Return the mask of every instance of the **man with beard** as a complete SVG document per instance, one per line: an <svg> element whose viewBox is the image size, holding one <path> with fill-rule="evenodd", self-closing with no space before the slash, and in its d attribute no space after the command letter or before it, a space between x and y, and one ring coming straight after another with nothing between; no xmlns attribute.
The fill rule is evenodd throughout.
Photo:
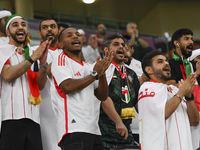
<svg viewBox="0 0 200 150"><path fill-rule="evenodd" d="M57 150L60 148L57 146L57 142L58 136L56 130L56 119L52 106L50 88L52 80L53 82L50 71L51 67L51 63L53 62L54 58L58 56L62 51L63 50L58 47L58 38L59 32L57 24L55 20L50 18L46 18L42 20L41 21L39 25L39 30L38 34L40 37L42 41L41 40L40 46L45 40L51 41L51 43L48 50L47 63L50 64L43 67L46 67L48 72L48 76L46 84L44 88L41 92L41 94L43 101L41 104L40 109L40 113L41 129L42 135L43 149L46 150ZM35 46L30 48L33 50L35 49L39 46Z"/></svg>
<svg viewBox="0 0 200 150"><path fill-rule="evenodd" d="M192 92L195 83L196 77L196 73L191 73L185 81L181 80L179 83L179 89L172 85L168 84L168 82L171 78L171 70L168 62L165 56L161 52L157 51L152 51L144 56L142 63L142 67L143 71L148 78L149 76L150 82L146 82L141 85L139 92L138 104L139 116L140 142L140 150L165 150L169 149L172 150L193 150L193 148L190 129L190 125L196 126L199 122L199 115L198 110L195 104L194 99Z"/></svg>
<svg viewBox="0 0 200 150"><path fill-rule="evenodd" d="M178 29L172 36L172 44L173 44L175 48L175 53L174 51L173 57L169 62L171 69L171 81L170 79L169 83L175 84L182 79L185 80L190 74L191 73L195 71L192 67L197 65L194 62L192 63L187 60L187 58L191 56L193 47L193 33L191 30L187 29ZM192 137L193 145L194 149L197 149L199 146L199 140L200 142L199 133L199 126L195 127L191 127ZM193 91L194 96L194 100L199 110L200 110L200 88L198 83L196 80ZM199 75L198 73L197 76Z"/></svg>
<svg viewBox="0 0 200 150"><path fill-rule="evenodd" d="M5 29L5 22L8 17L12 15L11 12L2 8L0 10L0 44L7 43L9 42L9 39L6 34Z"/></svg>
<svg viewBox="0 0 200 150"><path fill-rule="evenodd" d="M25 47L28 33L27 29L27 25L23 18L16 14L9 17L6 21L5 25L6 33L9 38L9 43L0 46L0 50L1 54L0 57L1 89L1 102L2 106L1 109L2 124L0 140L0 149L5 150L5 149L28 150L42 150L41 134L40 130L39 119L39 105L41 101L41 97L39 91L42 90L45 85L47 77L47 69L41 66L47 65L46 61L48 49L50 43L46 40L41 46L36 49L32 55L27 47ZM39 60L40 66L38 73L33 72L30 68L35 61Z"/></svg>
<svg viewBox="0 0 200 150"><path fill-rule="evenodd" d="M103 146L98 125L98 113L100 105L98 102L106 100L108 96L108 88L106 79L105 72L112 60L112 52L108 53L106 50L104 59L100 60L100 56L98 56L96 64L92 65L86 62L83 62L80 54L82 46L82 42L80 33L74 28L67 28L62 31L59 36L59 44L62 49L63 47L63 53L56 57L52 64L51 68L52 74L54 81L54 85L51 85L52 99L55 104L55 110L57 118L57 123L59 138L60 143L58 143L62 150L78 150L76 149L85 150L103 150ZM101 101L96 100L95 96L100 100Z"/></svg>
<svg viewBox="0 0 200 150"><path fill-rule="evenodd" d="M135 112L132 106L136 106L138 95L139 86L140 86L136 73L132 70L126 65L124 63L125 51L126 53L125 46L125 42L123 37L117 34L114 34L105 39L104 44L104 51L113 51L113 59L112 63L107 70L106 73L109 91L109 98L105 101L101 103L100 116L99 120L99 124L102 135L103 143L106 149L110 149L117 146L117 147L129 145L134 145L134 142L131 130L130 129L130 125L132 120L135 116ZM115 113L108 113L105 108L109 108L112 106L112 102L114 103L114 107L117 112L116 118L120 117L121 130L119 130L118 125L113 119L110 115ZM111 99L112 101L108 100ZM126 127L125 129L124 124Z"/></svg>

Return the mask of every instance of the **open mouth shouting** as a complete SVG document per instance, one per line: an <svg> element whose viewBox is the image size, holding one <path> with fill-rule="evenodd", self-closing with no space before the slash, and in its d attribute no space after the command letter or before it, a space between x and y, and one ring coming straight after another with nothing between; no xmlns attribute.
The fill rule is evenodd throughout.
<svg viewBox="0 0 200 150"><path fill-rule="evenodd" d="M18 31L16 34L19 39L21 39L25 37L25 32L23 31Z"/></svg>
<svg viewBox="0 0 200 150"><path fill-rule="evenodd" d="M190 45L186 47L186 48L188 52L192 52L193 48L193 45Z"/></svg>
<svg viewBox="0 0 200 150"><path fill-rule="evenodd" d="M76 40L71 43L71 44L75 46L80 46L81 44L82 43L78 40Z"/></svg>
<svg viewBox="0 0 200 150"><path fill-rule="evenodd" d="M50 34L49 32L46 36L48 40L50 40L54 38L54 34L50 32Z"/></svg>
<svg viewBox="0 0 200 150"><path fill-rule="evenodd" d="M125 53L123 49L120 49L116 51L116 55L117 54L121 57L125 57Z"/></svg>

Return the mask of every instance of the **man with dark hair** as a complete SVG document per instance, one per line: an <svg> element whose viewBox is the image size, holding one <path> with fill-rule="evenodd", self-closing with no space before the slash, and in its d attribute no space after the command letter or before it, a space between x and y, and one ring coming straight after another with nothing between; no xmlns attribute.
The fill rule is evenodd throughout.
<svg viewBox="0 0 200 150"><path fill-rule="evenodd" d="M134 22L130 22L127 24L126 31L128 33L124 33L129 36L130 36L130 42L129 40L130 45L134 48L135 51L132 56L134 58L141 61L144 55L149 52L153 50L149 45L144 39L140 37L139 32L138 25Z"/></svg>
<svg viewBox="0 0 200 150"><path fill-rule="evenodd" d="M95 65L93 65L83 61L80 54L82 46L81 36L79 32L74 28L68 28L63 30L60 34L59 39L60 43L59 44L62 49L63 47L63 53L56 57L52 64L51 69L54 82L51 88L52 95L52 99L55 104L55 110L57 118L57 123L59 138L59 143L58 143L62 150L102 150L104 149L98 125L98 113L100 105L100 101L105 101L108 96L108 88L106 79L105 72L112 60L112 52L108 53L106 50L104 59L100 60L100 56L97 57L97 61ZM100 100L96 100L95 96Z"/></svg>
<svg viewBox="0 0 200 150"><path fill-rule="evenodd" d="M97 23L96 30L96 35L93 34L89 36L91 37L89 38L94 38L94 40L97 39L98 45L98 49L102 59L104 55L103 49L104 47L103 43L104 45L104 41L106 38L106 30L107 32L105 25L101 23L99 23L98 25Z"/></svg>
<svg viewBox="0 0 200 150"><path fill-rule="evenodd" d="M196 126L199 122L199 115L198 110L194 102L194 98L192 92L196 78L196 74L192 72L189 76L185 81L181 80L179 83L179 90L177 87L168 84L168 80L170 80L171 76L171 70L168 62L165 56L161 52L157 51L152 51L144 56L142 63L142 68L144 73L150 78L150 82L146 82L141 85L139 92L138 104L139 116L140 142L140 149L143 150L167 150L165 149L179 150L183 149L188 150L190 149L193 150L190 128L190 125Z"/></svg>
<svg viewBox="0 0 200 150"><path fill-rule="evenodd" d="M56 130L56 119L52 106L51 97L50 86L53 81L51 77L50 68L51 70L51 64L55 57L62 53L62 49L59 48L58 43L58 37L59 35L58 26L55 20L50 18L46 18L42 20L41 21L39 27L38 35L39 35L41 39L40 46L45 40L51 41L51 43L48 50L47 63L50 64L42 67L46 67L48 72L48 76L46 84L44 88L41 92L41 94L43 101L41 104L40 111L41 128L43 145L43 149L46 150L58 150L59 148L57 145L57 140L58 136ZM33 50L35 49L39 46L34 46L30 48Z"/></svg>
<svg viewBox="0 0 200 150"><path fill-rule="evenodd" d="M5 28L6 26L6 33L9 38L9 43L0 46L0 53L1 51L0 60L1 86L1 103L2 105L1 110L2 124L0 140L0 149L3 150L7 149L24 150L42 150L42 147L39 114L39 105L41 102L41 98L39 90L43 89L45 85L47 77L47 70L44 66L47 64L46 61L48 49L50 43L46 41L31 54L28 47L25 46L27 42L27 25L25 21L20 15L14 14L9 17L6 21ZM34 72L30 69L33 63L39 59L40 67L38 73Z"/></svg>
<svg viewBox="0 0 200 150"><path fill-rule="evenodd" d="M185 80L191 73L195 71L193 67L194 66L196 66L196 64L188 61L187 59L192 55L193 45L193 32L189 29L187 29L183 28L183 29L176 30L172 36L172 43L175 48L175 52L174 52L171 60L169 60L169 62L171 69L171 79L168 83L177 84L181 79ZM195 127L191 127L192 135L193 146L194 148L195 149L199 147L200 138L199 137L199 126ZM200 110L200 87L198 82L196 80L193 91L194 96L194 100L199 110ZM196 71L198 79L199 74Z"/></svg>
<svg viewBox="0 0 200 150"><path fill-rule="evenodd" d="M69 25L65 23L58 23L59 34L63 29L65 29L69 27Z"/></svg>
<svg viewBox="0 0 200 150"><path fill-rule="evenodd" d="M11 12L2 8L0 10L0 44L7 43L9 42L9 39L6 34L5 29L5 23L7 18L12 15Z"/></svg>
<svg viewBox="0 0 200 150"><path fill-rule="evenodd" d="M109 90L109 96L107 100L101 103L100 115L99 124L101 130L103 142L106 150L117 146L134 145L134 141L132 137L132 133L130 129L130 125L132 120L135 116L135 112L132 106L136 106L138 95L139 86L139 82L136 73L132 70L126 65L123 63L126 52L124 38L118 34L114 34L106 38L104 42L104 51L113 51L113 59L112 63L107 70L106 74ZM117 114L115 118L120 118L118 123L108 114L105 108L110 108L113 102L114 104L115 110Z"/></svg>

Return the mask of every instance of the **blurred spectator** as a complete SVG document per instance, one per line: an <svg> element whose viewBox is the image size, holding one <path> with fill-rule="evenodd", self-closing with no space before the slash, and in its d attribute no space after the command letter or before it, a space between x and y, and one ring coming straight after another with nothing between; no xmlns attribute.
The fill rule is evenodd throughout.
<svg viewBox="0 0 200 150"><path fill-rule="evenodd" d="M86 45L86 40L85 33L83 29L78 29L78 31L81 35L82 41L82 55L83 53L84 60L92 64L92 63L96 62L97 58L97 56L99 56L100 55L97 47L98 46L97 43L97 39L94 37L90 36L88 43L90 44Z"/></svg>
<svg viewBox="0 0 200 150"><path fill-rule="evenodd" d="M59 34L63 29L65 29L69 27L69 25L65 23L58 23Z"/></svg>
<svg viewBox="0 0 200 150"><path fill-rule="evenodd" d="M5 22L8 17L12 15L11 12L2 8L0 8L0 44L4 43L8 43L9 41L9 39L6 34L5 29Z"/></svg>
<svg viewBox="0 0 200 150"><path fill-rule="evenodd" d="M132 22L131 22L127 24L126 32L128 33L124 33L130 36L130 40L129 42L132 47L134 47L135 52L133 53L132 57L136 59L141 61L144 55L149 52L153 50L146 41L141 38L139 34L138 25L136 23Z"/></svg>
<svg viewBox="0 0 200 150"><path fill-rule="evenodd" d="M98 41L98 48L101 58L105 57L104 56L103 48L104 48L103 44L105 39L106 39L106 35L105 37L106 33L106 30L107 32L105 25L101 23L97 25L96 32L97 32L96 35L91 35L89 36L92 36L94 38L96 36L96 37Z"/></svg>

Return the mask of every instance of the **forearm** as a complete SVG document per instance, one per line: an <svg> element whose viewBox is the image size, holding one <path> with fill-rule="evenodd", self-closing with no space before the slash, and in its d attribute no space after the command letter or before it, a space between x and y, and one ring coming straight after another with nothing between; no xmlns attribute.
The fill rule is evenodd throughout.
<svg viewBox="0 0 200 150"><path fill-rule="evenodd" d="M130 44L131 46L134 45L136 39L134 34L133 33L130 40Z"/></svg>
<svg viewBox="0 0 200 150"><path fill-rule="evenodd" d="M193 100L191 101L187 101L187 111L190 123L191 126L197 126L199 123L199 112L197 107L194 101Z"/></svg>
<svg viewBox="0 0 200 150"><path fill-rule="evenodd" d="M110 97L109 96L106 100L101 102L101 105L103 109L108 116L115 124L122 123L121 117L119 115L116 110L112 101Z"/></svg>
<svg viewBox="0 0 200 150"><path fill-rule="evenodd" d="M3 79L7 81L7 82L11 82L21 76L30 68L32 64L27 60L26 60L21 63L17 65L13 66L8 65L4 65L4 67L2 69L1 75Z"/></svg>
<svg viewBox="0 0 200 150"><path fill-rule="evenodd" d="M103 75L99 78L99 85L97 89L95 91L95 95L99 100L104 101L107 99L108 95L108 86L105 74Z"/></svg>
<svg viewBox="0 0 200 150"><path fill-rule="evenodd" d="M147 42L140 38L137 39L137 40L140 44L142 47L143 48L147 48L149 46Z"/></svg>
<svg viewBox="0 0 200 150"><path fill-rule="evenodd" d="M182 100L183 96L183 94L179 92L177 92L177 94L179 96L177 96L173 96L171 100L166 103L165 108L165 120L166 120L170 117L173 112L174 114L174 112L177 108L179 105L181 101L179 97L177 97L180 96Z"/></svg>
<svg viewBox="0 0 200 150"><path fill-rule="evenodd" d="M93 76L89 75L85 77L80 79L68 79L63 81L59 86L65 94L68 94L72 92L80 90L86 87L96 80L97 79Z"/></svg>
<svg viewBox="0 0 200 150"><path fill-rule="evenodd" d="M38 86L39 90L42 90L44 87L46 83L47 77L47 68L41 67L40 67L37 77L36 81Z"/></svg>

